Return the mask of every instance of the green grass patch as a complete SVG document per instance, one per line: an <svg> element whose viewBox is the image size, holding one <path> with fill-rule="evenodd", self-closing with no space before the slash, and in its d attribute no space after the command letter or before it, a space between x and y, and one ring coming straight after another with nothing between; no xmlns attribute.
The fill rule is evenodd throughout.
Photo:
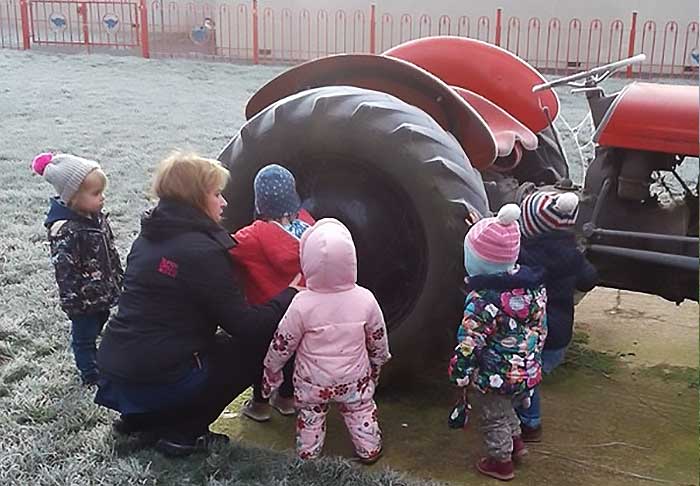
<svg viewBox="0 0 700 486"><path fill-rule="evenodd" d="M673 366L661 364L654 366L645 368L642 372L643 375L660 378L666 382L685 383L690 388L698 389L700 386L700 377L699 370L694 368Z"/></svg>
<svg viewBox="0 0 700 486"><path fill-rule="evenodd" d="M589 336L583 332L575 332L572 341L568 347L564 361L560 367L555 371L554 375L561 374L567 374L571 372L580 370L605 375L610 375L614 373L618 367L619 363L616 356L614 355L592 349L588 346L589 340Z"/></svg>

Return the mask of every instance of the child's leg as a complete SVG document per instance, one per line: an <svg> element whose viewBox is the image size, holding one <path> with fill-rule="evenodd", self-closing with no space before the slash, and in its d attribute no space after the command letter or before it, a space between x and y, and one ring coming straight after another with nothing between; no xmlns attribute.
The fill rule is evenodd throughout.
<svg viewBox="0 0 700 486"><path fill-rule="evenodd" d="M298 403L296 435L296 450L300 459L312 459L317 458L320 454L324 445L326 430L326 416L329 407L328 403L320 404L312 404Z"/></svg>
<svg viewBox="0 0 700 486"><path fill-rule="evenodd" d="M253 383L253 398L254 402L259 403L268 403L268 399L265 399L262 394L262 385L261 380L255 380L257 381Z"/></svg>
<svg viewBox="0 0 700 486"><path fill-rule="evenodd" d="M268 399L264 398L262 392L263 369L264 371L262 360L256 363L256 371L252 382L253 394L252 400L247 400L241 410L242 414L247 417L258 422L265 422L271 419Z"/></svg>
<svg viewBox="0 0 700 486"><path fill-rule="evenodd" d="M295 404L293 378L294 366L294 354L287 362L283 368L283 382L279 388L277 393L273 394L270 400L270 405L274 408L281 414L285 416L290 416L295 414Z"/></svg>
<svg viewBox="0 0 700 486"><path fill-rule="evenodd" d="M566 351L566 347L562 348L556 349L544 349L542 352L542 365L543 373L547 375L552 373L554 369L560 365L564 360Z"/></svg>
<svg viewBox="0 0 700 486"><path fill-rule="evenodd" d="M528 429L538 429L541 425L541 408L540 385L534 388L530 407L526 409L521 407L517 408L517 413L524 427ZM544 376L550 374L563 360L565 356L566 348L550 350L546 349L542 351L542 368Z"/></svg>
<svg viewBox="0 0 700 486"><path fill-rule="evenodd" d="M529 408L518 407L516 410L521 422L523 426L529 429L534 429L540 426L541 422L540 411L540 397L539 386L534 388L531 398L531 403Z"/></svg>
<svg viewBox="0 0 700 486"><path fill-rule="evenodd" d="M292 355L283 368L283 374L284 380L282 384L279 389L279 396L285 398L293 398L294 396L293 378L294 368L295 355Z"/></svg>
<svg viewBox="0 0 700 486"><path fill-rule="evenodd" d="M84 383L94 383L97 379L99 375L96 363L96 340L103 328L105 323L109 317L109 311L76 316L71 319L71 345L77 367Z"/></svg>
<svg viewBox="0 0 700 486"><path fill-rule="evenodd" d="M510 461L513 448L512 431L513 421L517 421L512 406L511 397L498 395L494 393L485 393L480 401L480 409L481 421L480 428L486 449L487 454L489 458L502 462Z"/></svg>
<svg viewBox="0 0 700 486"><path fill-rule="evenodd" d="M338 403L339 410L344 420L351 437L357 455L362 459L368 459L376 456L381 452L382 446L382 439L381 432L377 418L377 409L376 404L372 398L366 401L343 403Z"/></svg>
<svg viewBox="0 0 700 486"><path fill-rule="evenodd" d="M511 406L507 413L507 418L508 424L510 431L512 437L517 437L521 435L521 430L520 421L517 414L515 410L512 406L512 401Z"/></svg>

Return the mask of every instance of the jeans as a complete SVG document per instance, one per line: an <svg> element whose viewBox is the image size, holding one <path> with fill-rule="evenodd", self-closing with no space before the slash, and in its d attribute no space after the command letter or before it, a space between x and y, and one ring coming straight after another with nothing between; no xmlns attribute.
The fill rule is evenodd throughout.
<svg viewBox="0 0 700 486"><path fill-rule="evenodd" d="M535 428L541 425L540 385L534 388L530 407L526 409L518 407L516 411L520 419L522 425L529 428ZM546 349L542 351L542 369L544 374L550 374L564 359L566 351L566 347L558 349L550 350Z"/></svg>
<svg viewBox="0 0 700 486"><path fill-rule="evenodd" d="M120 397L123 404L127 398L129 402L140 402L139 413L130 413L126 408L122 408L122 418L133 430L154 430L159 432L162 437L174 440L192 440L206 433L210 424L214 422L229 403L245 390L252 385L259 371L259 366L268 348L245 343L223 335L217 335L214 344L203 353L204 361L203 370L206 376L200 377L196 370L181 382L170 386L159 384L152 385L151 393L154 397L148 398L148 385L124 385L118 393L129 395ZM168 393L179 393L182 397L179 403L157 403L164 386L168 389ZM96 403L115 408L100 395L101 389L96 398ZM100 386L108 384L108 380L103 380ZM145 407L146 402L150 402L151 407Z"/></svg>
<svg viewBox="0 0 700 486"><path fill-rule="evenodd" d="M96 341L110 315L109 311L96 312L98 313L75 316L71 318L71 345L75 360L76 365L83 381L93 381L98 377L99 373L96 364Z"/></svg>

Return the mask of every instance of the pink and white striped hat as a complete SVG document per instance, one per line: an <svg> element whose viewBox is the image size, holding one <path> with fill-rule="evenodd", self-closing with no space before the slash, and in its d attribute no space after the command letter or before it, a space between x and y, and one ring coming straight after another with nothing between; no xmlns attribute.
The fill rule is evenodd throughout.
<svg viewBox="0 0 700 486"><path fill-rule="evenodd" d="M518 221L521 211L517 204L506 204L499 211L496 217L485 218L477 222L468 232L465 243L475 255L487 262L501 264L512 264L516 262L519 255L520 243L520 231Z"/></svg>

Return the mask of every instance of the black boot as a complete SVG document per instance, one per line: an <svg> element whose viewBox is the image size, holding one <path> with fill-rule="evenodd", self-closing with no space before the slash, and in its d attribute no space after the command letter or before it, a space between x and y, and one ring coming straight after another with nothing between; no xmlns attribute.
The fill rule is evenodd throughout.
<svg viewBox="0 0 700 486"><path fill-rule="evenodd" d="M195 453L208 453L210 446L228 444L229 438L225 435L207 431L206 433L197 437L193 437L175 433L168 434L158 440L155 445L156 450L169 457L185 457Z"/></svg>

